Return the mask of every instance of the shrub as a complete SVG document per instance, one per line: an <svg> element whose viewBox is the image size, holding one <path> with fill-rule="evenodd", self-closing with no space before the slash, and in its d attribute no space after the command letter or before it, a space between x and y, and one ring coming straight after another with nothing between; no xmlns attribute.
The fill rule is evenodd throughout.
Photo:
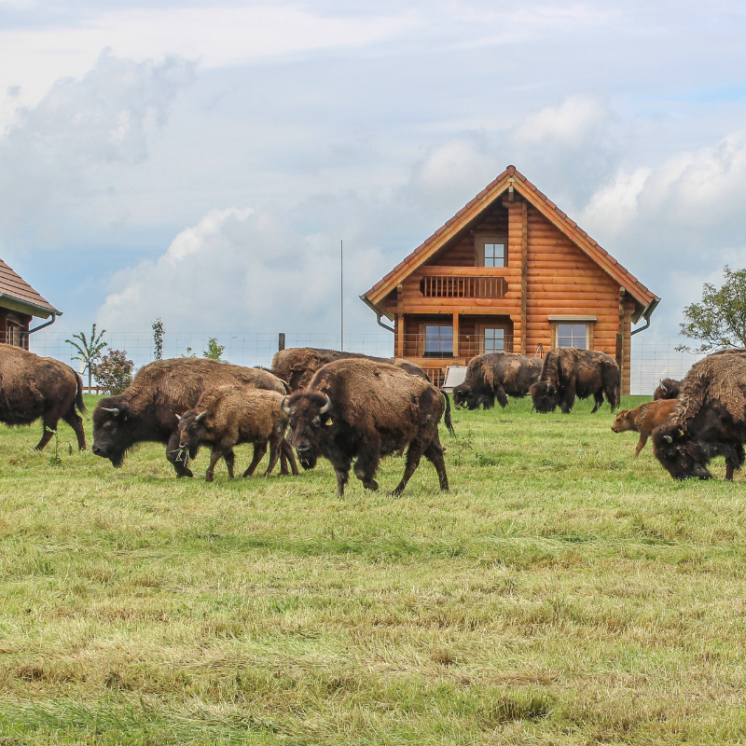
<svg viewBox="0 0 746 746"><path fill-rule="evenodd" d="M127 351L113 350L107 355L103 356L100 362L91 364L92 372L99 384L107 389L112 396L120 393L131 384L133 375L134 363L126 357Z"/></svg>

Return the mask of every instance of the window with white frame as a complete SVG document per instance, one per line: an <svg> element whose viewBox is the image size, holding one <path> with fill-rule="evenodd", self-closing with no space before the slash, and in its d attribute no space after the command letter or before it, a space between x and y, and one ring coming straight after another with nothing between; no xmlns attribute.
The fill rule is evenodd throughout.
<svg viewBox="0 0 746 746"><path fill-rule="evenodd" d="M484 353L494 353L505 352L505 328L488 328L484 328L483 343L483 349Z"/></svg>

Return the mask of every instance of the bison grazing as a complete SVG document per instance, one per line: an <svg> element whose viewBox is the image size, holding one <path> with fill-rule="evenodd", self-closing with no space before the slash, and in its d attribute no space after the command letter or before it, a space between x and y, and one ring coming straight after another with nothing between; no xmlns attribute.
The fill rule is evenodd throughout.
<svg viewBox="0 0 746 746"><path fill-rule="evenodd" d="M295 393L284 402L283 407L288 414L292 440L303 467L309 469L314 467L319 456L329 459L335 469L339 496L343 496L352 462L356 458L354 471L365 487L374 490L378 488L375 478L381 457L407 450L405 472L393 494L401 495L423 455L434 464L442 490L448 489L443 449L439 441L438 424L445 411L445 423L452 433L448 399L428 381L409 375L397 367L364 359L347 359L330 363L318 370L312 379L307 390Z"/></svg>
<svg viewBox="0 0 746 746"><path fill-rule="evenodd" d="M585 350L572 347L561 347L550 350L545 358L539 381L531 385L529 391L536 411L542 413L553 412L558 405L564 414L571 412L576 396L583 399L593 395L595 403L592 413L596 412L603 403L605 394L613 413L619 404L621 379L618 365L612 357L602 352Z"/></svg>
<svg viewBox="0 0 746 746"><path fill-rule="evenodd" d="M669 378L661 379L659 386L655 390L653 396L653 400L673 400L677 398L680 392L681 381L674 380Z"/></svg>
<svg viewBox="0 0 746 746"><path fill-rule="evenodd" d="M70 425L75 432L79 449L83 451L86 447L85 434L81 418L75 408L82 413L86 411L82 396L82 379L70 366L49 357L40 357L19 347L0 343L0 421L10 425L27 425L41 417L44 429L41 439L35 449L42 450L53 436L60 418Z"/></svg>
<svg viewBox="0 0 746 746"><path fill-rule="evenodd" d="M234 478L234 445L251 442L254 446L253 460L242 476L251 476L270 445L270 460L265 475L270 474L284 449L290 459L293 472L297 476L298 471L292 449L284 438L288 418L281 405L285 396L277 392L246 388L242 386L221 386L203 394L195 408L187 411L183 416L176 415L178 421L179 447L184 452L194 452L201 445L210 445L212 450L210 463L205 476L206 481L213 482L214 468L220 458L224 458L227 466L229 478ZM280 473L288 474L285 466Z"/></svg>
<svg viewBox="0 0 746 746"><path fill-rule="evenodd" d="M519 354L501 353L490 353L476 356L469 362L464 383L453 388L454 403L456 407L466 406L470 410L476 409L481 404L486 409L494 407L495 398L503 409L508 403L507 396L518 398L526 396L531 385L539 379L542 367L542 359L524 356Z"/></svg>
<svg viewBox="0 0 746 746"><path fill-rule="evenodd" d="M156 361L141 369L131 384L122 394L101 399L97 405L93 415L94 433L93 454L110 459L115 468L121 466L127 451L137 443L147 441L167 444L167 458L173 465L179 477L192 476L192 472L180 458L179 440L176 415L195 407L204 392L222 385L234 385L287 393L287 385L266 370L244 367L207 359L183 358Z"/></svg>
<svg viewBox="0 0 746 746"><path fill-rule="evenodd" d="M272 372L288 384L292 393L306 388L314 374L317 370L327 363L342 359L365 359L380 363L390 364L401 368L406 372L429 381L430 380L424 370L415 364L403 359L395 358L379 358L356 353L351 353L326 349L308 348L290 348L276 353L272 362Z"/></svg>
<svg viewBox="0 0 746 746"><path fill-rule="evenodd" d="M668 420L676 404L675 400L664 399L645 403L632 410L623 410L618 413L611 428L613 432L618 433L629 431L638 432L640 435L633 458L636 459L644 446L653 430Z"/></svg>
<svg viewBox="0 0 746 746"><path fill-rule="evenodd" d="M669 420L653 432L654 454L674 479L699 478L708 480L712 475L706 467L714 456L724 456L726 461L726 479L732 480L734 471L743 465L745 456L743 444L746 440L746 352L728 350L713 354L694 364L682 383L681 391Z"/></svg>

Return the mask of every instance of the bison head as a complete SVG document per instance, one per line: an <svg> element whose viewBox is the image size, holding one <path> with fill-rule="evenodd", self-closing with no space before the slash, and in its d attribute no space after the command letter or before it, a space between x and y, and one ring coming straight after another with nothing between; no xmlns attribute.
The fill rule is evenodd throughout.
<svg viewBox="0 0 746 746"><path fill-rule="evenodd" d="M178 421L179 449L187 449L191 452L195 452L204 433L202 422L207 414L207 411L198 412L196 409L190 409L182 415L174 415Z"/></svg>
<svg viewBox="0 0 746 746"><path fill-rule="evenodd" d="M634 424L629 416L631 410L621 410L616 416L611 428L614 433L619 433L631 430L634 428Z"/></svg>
<svg viewBox="0 0 746 746"><path fill-rule="evenodd" d="M126 451L137 442L137 434L128 404L119 397L108 397L99 401L93 414L94 439L92 449L93 454L110 460L114 467L120 467L123 463Z"/></svg>
<svg viewBox="0 0 746 746"><path fill-rule="evenodd" d="M476 408L476 404L472 405L474 401L474 396L470 387L466 384L459 384L453 388L453 397L455 408L460 408L466 406L470 409Z"/></svg>
<svg viewBox="0 0 746 746"><path fill-rule="evenodd" d="M709 479L713 476L706 467L710 459L707 449L700 443L692 439L690 434L680 425L664 424L653 431L652 437L655 456L672 477L680 480L692 478Z"/></svg>
<svg viewBox="0 0 746 746"><path fill-rule="evenodd" d="M289 418L288 424L291 432L290 440L298 455L300 462L304 469L311 469L315 467L326 433L327 428L333 424L332 411L332 403L328 395L311 392L300 392L283 399L282 408Z"/></svg>
<svg viewBox="0 0 746 746"><path fill-rule="evenodd" d="M534 409L540 413L551 413L557 408L557 391L553 384L545 381L540 381L533 384L529 387L529 393L532 398Z"/></svg>

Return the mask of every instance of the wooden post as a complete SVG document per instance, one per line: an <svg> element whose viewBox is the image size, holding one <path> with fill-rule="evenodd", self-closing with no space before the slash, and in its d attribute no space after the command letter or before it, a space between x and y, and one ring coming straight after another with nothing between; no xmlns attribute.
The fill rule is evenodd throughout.
<svg viewBox="0 0 746 746"><path fill-rule="evenodd" d="M285 333L280 333L279 336L278 347L278 351L281 351L285 349L285 340L286 336Z"/></svg>
<svg viewBox="0 0 746 746"><path fill-rule="evenodd" d="M522 232L521 251L522 249L521 260L521 329L520 352L522 355L526 355L527 341L527 288L528 266L528 203L523 200L521 214Z"/></svg>
<svg viewBox="0 0 746 746"><path fill-rule="evenodd" d="M453 317L453 357L456 358L459 356L459 314L454 312Z"/></svg>
<svg viewBox="0 0 746 746"><path fill-rule="evenodd" d="M616 336L616 361L622 374L622 381L623 379L623 365L624 361L623 356L623 333L624 329L625 307L624 302L626 294L626 289L620 286L619 295L619 304L618 308L619 318L618 332Z"/></svg>
<svg viewBox="0 0 746 746"><path fill-rule="evenodd" d="M397 293L397 314L395 344L395 357L404 357L405 346L404 329L403 290L403 286L400 282L396 287Z"/></svg>

